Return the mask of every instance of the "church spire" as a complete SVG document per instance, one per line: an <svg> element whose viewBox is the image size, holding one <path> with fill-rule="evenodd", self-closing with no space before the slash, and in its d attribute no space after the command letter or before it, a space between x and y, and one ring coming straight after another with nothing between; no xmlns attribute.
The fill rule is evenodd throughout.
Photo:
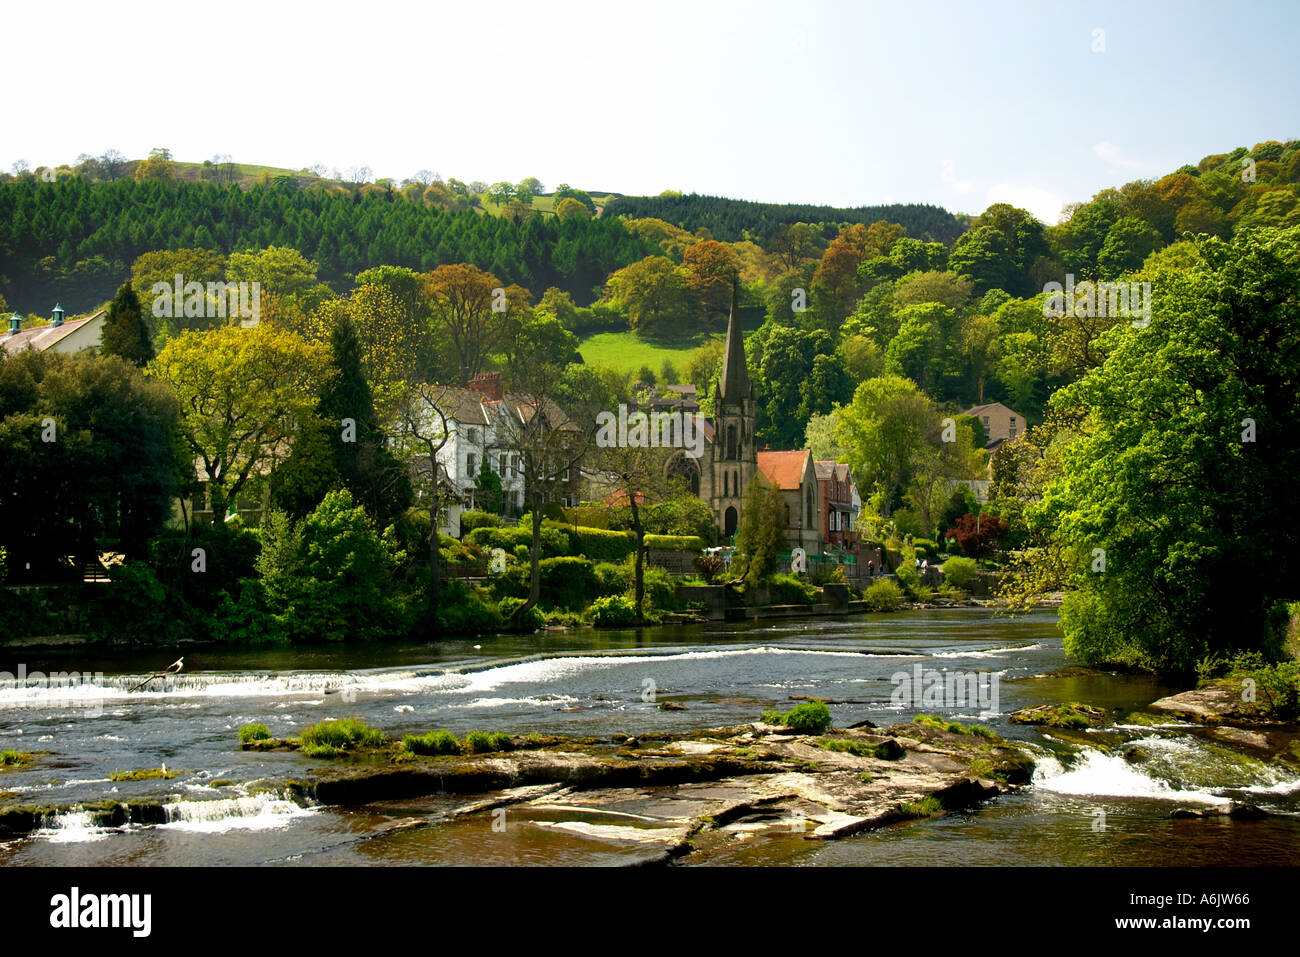
<svg viewBox="0 0 1300 957"><path fill-rule="evenodd" d="M720 399L725 402L739 402L751 396L752 390L746 367L743 339L738 312L737 297L737 282L733 280L732 300L727 333L727 338L719 386Z"/></svg>

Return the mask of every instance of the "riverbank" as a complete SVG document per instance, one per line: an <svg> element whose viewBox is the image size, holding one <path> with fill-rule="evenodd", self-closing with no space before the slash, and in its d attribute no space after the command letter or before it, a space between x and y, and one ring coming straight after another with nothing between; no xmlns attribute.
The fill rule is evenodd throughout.
<svg viewBox="0 0 1300 957"><path fill-rule="evenodd" d="M888 616L900 612L980 609L998 611L1008 606L995 599L968 598L961 600L943 599L920 603L904 603L895 611L878 611L867 608L862 601L849 602L845 607L826 604L812 605L784 605L729 609L723 617L710 618L695 612L665 612L662 621L646 623L643 627L695 626L715 621L807 620ZM108 639L98 635L66 634L26 637L0 642L0 657L16 653L104 653L158 650L231 651L269 649L292 650L293 644L247 644L211 639L183 639L161 643ZM526 630L499 629L485 632L439 634L428 641L429 645L448 640L490 639L531 633ZM625 630L629 627L603 628L587 624L550 624L534 632L591 632ZM1047 595L1031 606L1033 610L1054 609L1062 604L1058 595ZM419 642L408 636L371 644L398 646ZM1022 614L1024 609L1016 609L1016 614Z"/></svg>

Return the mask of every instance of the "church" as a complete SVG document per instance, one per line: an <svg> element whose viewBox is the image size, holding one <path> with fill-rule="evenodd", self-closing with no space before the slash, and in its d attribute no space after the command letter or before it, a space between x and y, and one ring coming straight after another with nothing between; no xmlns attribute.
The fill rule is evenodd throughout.
<svg viewBox="0 0 1300 957"><path fill-rule="evenodd" d="M734 288L722 367L714 394L714 416L705 423L705 452L699 460L678 454L669 467L687 481L692 491L709 504L724 541L730 541L738 528L745 491L755 477L780 489L787 504L786 540L790 547L798 546L813 554L823 548L819 519L823 507L811 452L759 450L755 432L756 405L753 387L748 375L736 295Z"/></svg>

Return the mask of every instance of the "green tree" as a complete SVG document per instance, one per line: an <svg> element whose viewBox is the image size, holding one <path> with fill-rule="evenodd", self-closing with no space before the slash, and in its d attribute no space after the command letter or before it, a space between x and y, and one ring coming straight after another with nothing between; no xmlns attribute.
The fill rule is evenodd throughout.
<svg viewBox="0 0 1300 957"><path fill-rule="evenodd" d="M1161 266L1148 276L1155 298L1150 326L1141 330L1121 322L1104 335L1106 360L1054 397L1053 406L1081 415L1082 427L1063 452L1063 467L1029 511L1032 525L1072 555L1071 591L1060 615L1068 653L1084 661L1128 661L1162 669L1187 670L1205 654L1249 647L1276 654L1279 636L1271 618L1281 601L1293 597L1300 526L1295 522L1300 446L1290 438L1300 409L1300 229L1250 231L1228 242L1207 238L1196 240L1204 259L1184 270Z"/></svg>
<svg viewBox="0 0 1300 957"><path fill-rule="evenodd" d="M394 616L389 591L391 562L383 544L371 526L363 507L355 505L347 489L328 492L321 504L296 527L283 517L269 522L267 542L257 564L274 614L295 641L372 640L387 634Z"/></svg>
<svg viewBox="0 0 1300 957"><path fill-rule="evenodd" d="M855 392L852 402L836 412L835 437L848 455L848 461L861 487L879 486L887 493L882 513L888 515L890 499L905 481L922 446L931 436L940 437L941 419L932 403L910 379L888 375L861 383Z"/></svg>
<svg viewBox="0 0 1300 957"><path fill-rule="evenodd" d="M144 318L140 304L131 284L128 280L122 284L108 308L104 323L99 353L106 355L117 355L139 367L147 365L154 357L148 326Z"/></svg>
<svg viewBox="0 0 1300 957"><path fill-rule="evenodd" d="M481 464L480 469L475 481L475 494L474 499L476 507L492 514L500 514L502 507L502 485L501 478L491 468L486 455Z"/></svg>
<svg viewBox="0 0 1300 957"><path fill-rule="evenodd" d="M555 206L555 214L558 219L563 222L575 219L585 220L591 218L591 213L583 203L572 197L565 197L557 202Z"/></svg>
<svg viewBox="0 0 1300 957"><path fill-rule="evenodd" d="M205 332L187 332L170 341L150 366L150 371L171 386L182 406L180 431L204 474L215 524L223 522L237 496L285 453L292 439L294 422L310 413L326 357L325 348L264 323L252 328L228 326Z"/></svg>
<svg viewBox="0 0 1300 957"><path fill-rule="evenodd" d="M686 271L664 256L652 256L622 268L609 277L604 298L627 313L630 327L645 336L671 338L687 335L694 331L693 324L698 315L698 301L688 288Z"/></svg>
<svg viewBox="0 0 1300 957"><path fill-rule="evenodd" d="M762 582L776 570L780 554L786 547L785 530L788 524L788 508L780 489L770 484L760 476L755 476L745 491L736 536L736 552L733 562L733 571L746 581Z"/></svg>
<svg viewBox="0 0 1300 957"><path fill-rule="evenodd" d="M1154 227L1134 217L1125 217L1118 220L1110 227L1103 245L1098 254L1098 273L1105 279L1113 279L1123 273L1140 268L1147 257L1161 244L1160 235Z"/></svg>
<svg viewBox="0 0 1300 957"><path fill-rule="evenodd" d="M147 557L147 542L169 517L177 486L180 458L175 437L178 415L176 400L167 388L117 356L71 356L52 351L25 350L13 356L0 351L0 549L7 551L10 580L40 580L62 576L80 580L83 564L97 562L99 542L106 539L133 559Z"/></svg>

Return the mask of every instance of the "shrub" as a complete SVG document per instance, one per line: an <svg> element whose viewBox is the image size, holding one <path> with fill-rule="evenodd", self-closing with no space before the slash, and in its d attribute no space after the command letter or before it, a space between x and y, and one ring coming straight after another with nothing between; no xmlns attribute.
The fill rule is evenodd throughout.
<svg viewBox="0 0 1300 957"><path fill-rule="evenodd" d="M272 736L269 729L265 724L259 723L250 723L242 726L238 732L240 743L250 743L255 741L270 740Z"/></svg>
<svg viewBox="0 0 1300 957"><path fill-rule="evenodd" d="M790 711L783 714L771 711L763 713L762 719L765 723L781 725L804 734L821 734L829 728L831 723L831 716L825 703L820 699L800 704Z"/></svg>
<svg viewBox="0 0 1300 957"><path fill-rule="evenodd" d="M956 588L964 588L974 577L977 571L977 564L975 560L967 557L953 557L946 560L942 566L942 571L945 581Z"/></svg>
<svg viewBox="0 0 1300 957"><path fill-rule="evenodd" d="M466 748L475 753L482 753L511 749L511 737L507 734L500 732L488 732L474 731L467 735L465 741Z"/></svg>
<svg viewBox="0 0 1300 957"><path fill-rule="evenodd" d="M221 603L211 617L213 637L224 643L252 646L265 646L289 643L290 629L268 610L265 589L260 579L251 578L242 580L237 598L225 595Z"/></svg>
<svg viewBox="0 0 1300 957"><path fill-rule="evenodd" d="M990 557L996 549L999 541L1007 532L1009 528L1008 523L1000 516L982 513L978 516L968 513L960 518L954 528L948 529L945 534L956 539L964 555L971 557Z"/></svg>
<svg viewBox="0 0 1300 957"><path fill-rule="evenodd" d="M812 571L811 580L813 585L818 586L829 584L847 584L847 578L844 566L837 563L831 564L823 563L816 566Z"/></svg>
<svg viewBox="0 0 1300 957"><path fill-rule="evenodd" d="M300 743L304 751L309 750L318 753L331 751L336 752L352 750L361 747L378 747L384 744L386 739L383 733L375 729L370 728L357 719L347 718L322 722L304 729L299 736Z"/></svg>
<svg viewBox="0 0 1300 957"><path fill-rule="evenodd" d="M942 804L936 797L928 796L917 802L904 802L900 804L900 812L906 818L917 818L933 816L942 812L943 808Z"/></svg>
<svg viewBox="0 0 1300 957"><path fill-rule="evenodd" d="M634 624L637 619L635 604L632 599L619 595L597 598L592 604L590 610L591 619L593 624L600 627L623 626Z"/></svg>
<svg viewBox="0 0 1300 957"><path fill-rule="evenodd" d="M958 722L948 721L940 716L922 713L917 715L913 719L913 723L943 731L956 734L962 734L967 733L967 729Z"/></svg>
<svg viewBox="0 0 1300 957"><path fill-rule="evenodd" d="M141 637L148 641L167 641L177 627L175 616L170 612L167 592L150 566L132 561L127 561L110 569L111 585L94 595L94 615L98 629L104 636L112 638ZM197 580L203 576L193 575Z"/></svg>
<svg viewBox="0 0 1300 957"><path fill-rule="evenodd" d="M511 623L516 610L526 603L526 598L508 596L501 599L498 603L498 612L503 625ZM535 605L519 620L513 622L514 627L531 630L536 630L545 626L546 622L544 613Z"/></svg>
<svg viewBox="0 0 1300 957"><path fill-rule="evenodd" d="M561 608L582 609L599 591L593 565L587 558L563 556L539 561L540 592L539 603L546 608ZM527 563L509 568L495 579L494 590L499 597L526 598L530 589L531 568Z"/></svg>
<svg viewBox="0 0 1300 957"><path fill-rule="evenodd" d="M863 599L867 604L868 609L872 611L894 611L899 609L903 603L904 595L902 590L896 582L891 579L881 579L871 584L863 593Z"/></svg>
<svg viewBox="0 0 1300 957"><path fill-rule="evenodd" d="M700 573L706 584L712 584L714 578L725 569L726 562L722 555L714 554L699 554L694 557L693 564Z"/></svg>
<svg viewBox="0 0 1300 957"><path fill-rule="evenodd" d="M461 513L460 522L460 529L462 538L476 529L485 527L492 528L499 528L505 526L505 520L499 515L479 510L467 510Z"/></svg>
<svg viewBox="0 0 1300 957"><path fill-rule="evenodd" d="M926 559L934 559L939 553L939 549L937 543L928 539L913 539L913 545L919 558Z"/></svg>
<svg viewBox="0 0 1300 957"><path fill-rule="evenodd" d="M1242 679L1253 679L1256 685L1256 701L1247 710L1273 718L1290 721L1300 715L1300 662L1292 660L1270 665L1258 652L1240 653L1232 661L1227 677L1238 687Z"/></svg>
<svg viewBox="0 0 1300 957"><path fill-rule="evenodd" d="M792 574L775 574L769 580L769 593L772 604L780 605L799 604L812 605L818 592L815 586Z"/></svg>
<svg viewBox="0 0 1300 957"><path fill-rule="evenodd" d="M646 565L643 569L643 579L644 593L650 607L665 610L678 610L676 595L677 582L666 570L657 566ZM629 590L627 594L631 598L634 585L634 573L629 562Z"/></svg>
<svg viewBox="0 0 1300 957"><path fill-rule="evenodd" d="M458 754L462 752L462 746L455 736L444 730L439 730L426 733L422 735L407 735L402 740L401 746L404 751L411 754L427 756L431 755Z"/></svg>
<svg viewBox="0 0 1300 957"><path fill-rule="evenodd" d="M622 594L630 587L631 581L628 567L620 564L606 563L601 563L594 566L593 571L596 581L596 587L597 595L601 597Z"/></svg>
<svg viewBox="0 0 1300 957"><path fill-rule="evenodd" d="M480 633L500 628L502 621L496 603L487 589L474 587L460 580L454 579L443 583L437 615L439 626L443 631L451 633Z"/></svg>

